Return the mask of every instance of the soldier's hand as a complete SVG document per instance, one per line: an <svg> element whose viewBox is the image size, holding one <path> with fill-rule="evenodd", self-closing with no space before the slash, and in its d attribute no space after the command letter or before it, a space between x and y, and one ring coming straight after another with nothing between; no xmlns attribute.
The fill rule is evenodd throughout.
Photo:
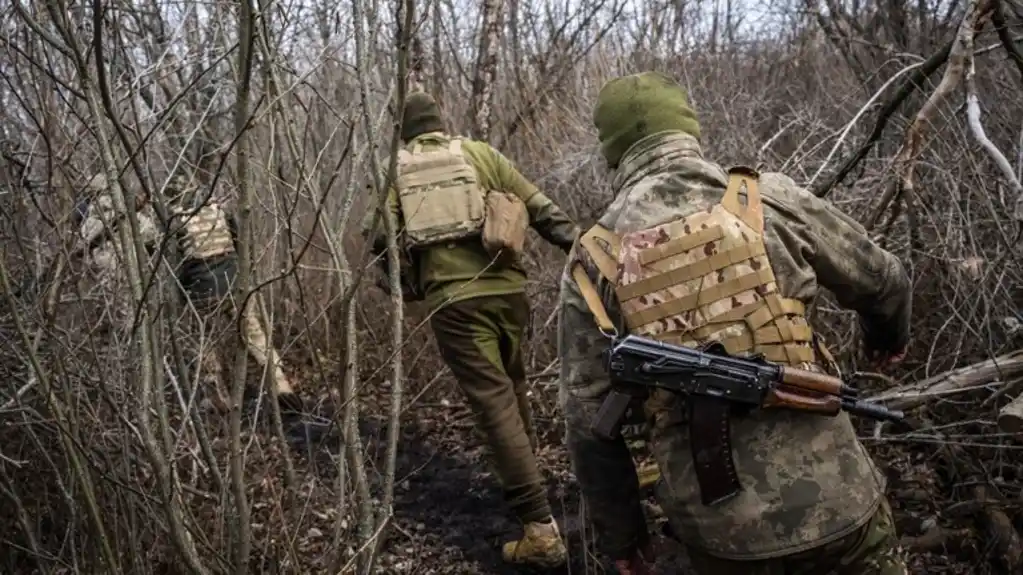
<svg viewBox="0 0 1023 575"><path fill-rule="evenodd" d="M868 356L875 368L880 368L894 365L904 360L908 351L907 347L903 347L900 351L894 353L888 352L882 352L876 351L868 352Z"/></svg>

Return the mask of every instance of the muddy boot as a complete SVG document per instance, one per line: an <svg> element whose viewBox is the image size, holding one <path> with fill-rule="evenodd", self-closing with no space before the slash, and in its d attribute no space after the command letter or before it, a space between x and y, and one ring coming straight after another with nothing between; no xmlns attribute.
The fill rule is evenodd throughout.
<svg viewBox="0 0 1023 575"><path fill-rule="evenodd" d="M524 525L524 535L521 539L504 543L502 550L502 555L505 562L517 564L526 564L532 566L549 569L563 565L567 559L567 550L562 540L556 521L552 518L547 522L534 522Z"/></svg>
<svg viewBox="0 0 1023 575"><path fill-rule="evenodd" d="M639 481L639 486L641 490L645 490L654 486L660 478L660 473L656 462L650 462L637 467L637 474Z"/></svg>

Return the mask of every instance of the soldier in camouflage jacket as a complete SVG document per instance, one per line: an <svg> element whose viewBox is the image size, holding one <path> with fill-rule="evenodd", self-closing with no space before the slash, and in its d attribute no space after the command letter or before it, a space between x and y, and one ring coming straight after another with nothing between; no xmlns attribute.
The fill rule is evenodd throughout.
<svg viewBox="0 0 1023 575"><path fill-rule="evenodd" d="M694 570L701 575L811 573L902 575L906 572L885 494L885 480L858 440L848 415L830 418L773 410L732 418L732 445L742 489L738 496L717 506L703 506L696 483L681 398L657 389L642 406L651 428L652 448L662 474L656 493L674 532L687 546ZM866 349L880 361L901 359L909 339L911 285L898 259L872 242L861 225L779 173L760 174L763 237L767 265L774 270L775 291L800 307L810 304L821 288L831 289L840 304L859 313ZM711 210L726 192L727 173L701 156L699 124L683 90L671 79L653 72L613 79L601 89L594 115L604 156L612 173L613 201L598 223L604 228L620 235ZM610 385L599 354L608 346L572 273L571 261L562 277L559 327L560 399L567 421L567 442L573 466L603 550L613 558L623 575L649 573L649 538L640 501L634 464L622 439L607 441L595 437L589 429ZM577 246L570 259L579 262L594 281L603 304L620 331L626 330L614 288ZM708 256L717 252L707 243Z"/></svg>
<svg viewBox="0 0 1023 575"><path fill-rule="evenodd" d="M133 310L132 296L127 286L121 260L124 254L119 233L123 226L128 226L128 221L124 214L117 211L105 174L97 174L87 184L84 197L77 203L72 220L79 225L79 235L73 252L82 256L97 285L103 288L107 295L114 302L109 311L115 316L114 323L123 325L131 317ZM148 250L152 250L161 236L148 204L140 197L136 203L136 216L143 245Z"/></svg>

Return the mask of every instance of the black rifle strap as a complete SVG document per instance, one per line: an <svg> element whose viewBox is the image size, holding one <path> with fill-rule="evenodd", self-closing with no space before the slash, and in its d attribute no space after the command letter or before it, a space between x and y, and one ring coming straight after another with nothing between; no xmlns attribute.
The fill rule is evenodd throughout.
<svg viewBox="0 0 1023 575"><path fill-rule="evenodd" d="M717 504L736 496L741 489L732 455L730 436L730 423L731 405L727 399L692 394L687 397L690 441L690 446L703 504L709 506Z"/></svg>

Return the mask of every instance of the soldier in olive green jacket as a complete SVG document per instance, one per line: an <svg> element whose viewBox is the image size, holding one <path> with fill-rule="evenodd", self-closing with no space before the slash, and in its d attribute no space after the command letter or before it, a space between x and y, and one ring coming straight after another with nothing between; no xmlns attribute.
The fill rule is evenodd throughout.
<svg viewBox="0 0 1023 575"><path fill-rule="evenodd" d="M677 230L677 235L647 235L664 254L655 264L629 267L591 251L581 239L562 278L559 333L560 399L566 419L570 457L602 548L625 575L649 574L649 540L632 459L621 437L612 442L596 437L589 428L611 386L600 356L609 344L594 318L626 332L626 316L643 329L653 329L638 315L643 312L673 329L650 337L736 342L751 329L758 334L742 343L753 352L791 353L787 362L816 371L824 353L807 334L804 310L823 287L832 290L840 304L859 313L867 351L880 361L900 359L908 343L911 296L909 277L897 258L874 243L858 223L779 173L759 174L758 195L746 188L747 207L725 202L728 174L719 166L704 159L699 142L700 126L683 90L671 78L653 72L613 79L601 89L594 115L615 198L598 224L618 239L626 255L642 230ZM655 389L641 406L651 426L651 445L662 474L656 494L673 530L688 547L694 573L701 575L767 575L789 573L860 575L904 575L906 571L886 499L884 478L858 440L849 416L823 417L772 409L731 417L732 451L741 488L734 498L708 506L701 501L689 439L684 398ZM623 305L614 286L632 279L637 271L684 279ZM779 346L760 338L761 329L740 311L757 308L766 321L787 323ZM712 232L740 247L728 250L695 236L712 236ZM663 319L653 312L671 305L683 312ZM738 220L718 209L726 205L747 217ZM603 305L605 317L585 300L586 293ZM729 230L712 220L728 221ZM645 248L653 262L656 250ZM669 227L680 220L683 229Z"/></svg>
<svg viewBox="0 0 1023 575"><path fill-rule="evenodd" d="M551 567L565 562L566 552L553 516L535 454L535 436L527 394L523 347L530 315L529 302L525 293L526 274L520 262L498 263L482 245L480 233L480 195L494 190L512 194L525 204L530 224L544 239L568 252L578 232L574 222L514 168L510 161L486 143L446 135L438 104L423 92L408 97L401 134L406 147L399 158L399 179L389 192L389 211L400 233L400 243L410 259L406 272L431 313L431 323L443 358L454 374L474 411L478 427L487 438L494 466L510 508L524 525L525 536L502 547L505 561ZM443 198L420 225L415 214L404 213L402 206L413 205L399 198L412 193L426 206L431 198ZM384 252L385 240L380 224L372 233L376 253ZM436 241L428 238L439 228L447 229ZM421 236L428 239L415 245Z"/></svg>

